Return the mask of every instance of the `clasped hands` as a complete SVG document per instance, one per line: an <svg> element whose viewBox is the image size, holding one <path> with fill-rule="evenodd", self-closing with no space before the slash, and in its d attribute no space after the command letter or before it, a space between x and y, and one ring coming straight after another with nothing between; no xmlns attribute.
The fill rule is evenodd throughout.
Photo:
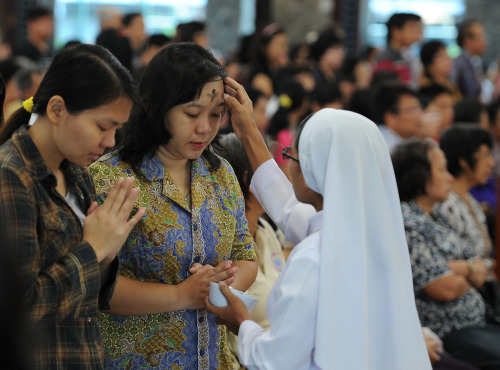
<svg viewBox="0 0 500 370"><path fill-rule="evenodd" d="M185 281L186 284L189 280L191 284L185 288L192 289L194 285L201 283L206 289L198 289L198 293L195 300L200 304L200 308L204 307L210 312L214 314L218 317L216 321L219 325L226 325L233 333L238 334L239 327L242 322L252 318L244 303L229 290L229 286L233 283L236 277L237 267L231 267L231 261L224 261L215 267L208 265L202 265L196 262L189 270L191 275ZM215 307L209 301L209 282L214 282L218 283L222 293L226 298L228 302L228 306L224 307Z"/></svg>

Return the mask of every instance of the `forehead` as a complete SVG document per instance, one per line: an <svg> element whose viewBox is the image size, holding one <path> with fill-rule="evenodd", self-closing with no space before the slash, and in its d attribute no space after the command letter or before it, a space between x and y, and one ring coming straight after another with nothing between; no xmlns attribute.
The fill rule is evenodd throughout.
<svg viewBox="0 0 500 370"><path fill-rule="evenodd" d="M399 97L398 104L401 106L414 105L419 104L419 100L415 97L411 95L405 94L404 94Z"/></svg>
<svg viewBox="0 0 500 370"><path fill-rule="evenodd" d="M224 101L223 100L222 96L224 92L223 89L223 83L221 79L216 81L212 81L207 83L203 86L201 90L200 95L191 102L187 103L188 105L193 103L205 105L208 104L215 104L217 105Z"/></svg>

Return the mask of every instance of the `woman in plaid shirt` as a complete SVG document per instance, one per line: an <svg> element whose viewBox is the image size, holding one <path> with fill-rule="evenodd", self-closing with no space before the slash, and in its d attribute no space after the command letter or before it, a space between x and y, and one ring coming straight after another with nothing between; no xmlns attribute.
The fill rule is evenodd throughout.
<svg viewBox="0 0 500 370"><path fill-rule="evenodd" d="M129 72L104 48L92 45L81 45L61 51L54 59L34 97L27 100L5 125L0 136L0 216L14 250L21 290L31 322L35 325L37 344L32 368L49 369L103 369L103 354L96 318L99 308L106 308L113 292L118 269L117 253L132 228L144 214L144 208L128 219L139 189L132 189L133 179L118 179L104 204L97 208L93 184L86 167L114 144L115 131L128 119L135 96L135 88Z"/></svg>

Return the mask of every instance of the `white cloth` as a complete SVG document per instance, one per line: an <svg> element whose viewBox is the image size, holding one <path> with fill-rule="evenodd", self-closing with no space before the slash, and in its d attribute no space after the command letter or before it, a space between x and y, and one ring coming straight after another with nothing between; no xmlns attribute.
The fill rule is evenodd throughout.
<svg viewBox="0 0 500 370"><path fill-rule="evenodd" d="M240 340L238 348L242 363L265 369L295 368L350 369L419 370L431 368L415 306L409 257L394 174L387 147L376 125L361 115L342 110L324 109L315 114L306 124L300 138L299 157L301 168L308 186L324 196L323 228L299 245L276 284L268 301L268 314L272 328L268 333L246 321L240 328ZM306 287L310 290L314 274L300 270L306 262L298 258L300 250L314 248L320 250L317 302L310 307L302 296ZM298 205L292 200L285 202L288 208L277 209L273 204L277 198L269 198L261 203L274 210L283 225L291 227L290 214ZM304 351L314 358L306 363ZM280 197L286 199L285 188L281 188ZM272 362L279 352L279 362ZM303 229L311 230L310 222ZM315 328L310 328L315 319ZM289 276L296 273L295 279ZM281 361L287 361L288 367Z"/></svg>
<svg viewBox="0 0 500 370"><path fill-rule="evenodd" d="M278 227L285 235L286 240L294 244L298 243L304 239L314 231L315 225L312 225L313 229L309 230L309 220L316 212L313 206L298 202L293 192L293 189L291 184L273 159L270 159L257 168L252 178L250 187L252 191L265 211Z"/></svg>
<svg viewBox="0 0 500 370"><path fill-rule="evenodd" d="M320 245L319 241L320 233L316 231L293 249L289 257L285 268L276 282L268 298L267 309L270 328L267 332L253 321L249 320L243 322L240 327L238 338L238 351L240 362L250 369L295 369L318 369L313 360L314 340L316 327L315 322L319 288L319 271ZM313 217L321 222L322 212Z"/></svg>

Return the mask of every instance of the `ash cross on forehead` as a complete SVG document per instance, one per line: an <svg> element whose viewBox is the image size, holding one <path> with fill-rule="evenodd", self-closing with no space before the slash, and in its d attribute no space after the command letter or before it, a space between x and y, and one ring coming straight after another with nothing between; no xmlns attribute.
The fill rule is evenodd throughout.
<svg viewBox="0 0 500 370"><path fill-rule="evenodd" d="M207 94L207 96L211 97L211 102L213 102L214 98L218 95L216 91L216 89L212 89L212 93L211 94Z"/></svg>

